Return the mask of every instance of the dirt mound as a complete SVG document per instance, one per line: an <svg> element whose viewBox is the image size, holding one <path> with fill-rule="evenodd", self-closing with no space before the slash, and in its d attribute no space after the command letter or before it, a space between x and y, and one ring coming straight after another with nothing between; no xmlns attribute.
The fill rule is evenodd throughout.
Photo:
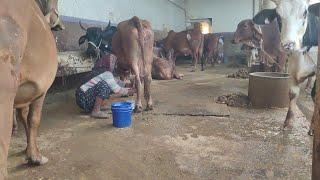
<svg viewBox="0 0 320 180"><path fill-rule="evenodd" d="M228 78L244 79L248 79L249 77L249 73L247 69L243 68L244 69L241 69L234 73L230 74L227 75Z"/></svg>
<svg viewBox="0 0 320 180"><path fill-rule="evenodd" d="M250 105L249 97L247 95L240 93L233 93L231 94L220 96L217 98L216 98L215 102L219 104L226 104L227 106L236 107L249 107Z"/></svg>

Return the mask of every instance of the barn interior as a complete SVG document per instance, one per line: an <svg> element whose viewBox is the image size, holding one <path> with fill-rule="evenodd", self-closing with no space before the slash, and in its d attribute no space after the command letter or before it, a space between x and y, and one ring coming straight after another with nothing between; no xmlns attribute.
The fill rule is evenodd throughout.
<svg viewBox="0 0 320 180"><path fill-rule="evenodd" d="M233 39L239 23L244 20L253 18L266 4L263 0L195 0L72 0L66 1L60 0L58 4L60 19L66 28L62 31L52 31L57 43L59 64L56 78L45 99L38 139L39 149L50 161L42 166L30 166L25 163L24 154L27 143L23 126L19 121L17 133L12 137L8 159L8 179L310 179L312 171L312 138L308 133L315 106L310 95L311 89L306 89L306 82L300 84L301 90L295 109L296 115L290 130L282 130L288 109L289 99L288 92L282 92L285 106L281 107L254 107L249 96L249 77L251 72L261 71L258 66L248 65L251 57L242 47L242 43L234 44ZM166 38L170 30L177 32L193 29L195 24L200 23L202 34L213 34L218 37L223 37L222 49L223 57L213 65L209 63L201 71L202 55L199 61L197 70L192 73L191 56L178 56L176 62L176 71L184 75L182 80L152 80L151 91L155 110L132 114L132 125L127 128L115 128L113 124L112 111L108 110L109 117L104 119L93 118L76 105L75 92L92 69L98 58L85 54L89 43L79 44L79 38L87 33L81 28L97 27L106 28L109 22L115 27L121 22L129 19L134 16L147 20L152 24L156 42ZM123 98L111 97L106 103L110 107L113 102L130 100L134 101L136 96ZM260 91L259 95L263 96L270 93ZM266 88L262 82L260 89Z"/></svg>

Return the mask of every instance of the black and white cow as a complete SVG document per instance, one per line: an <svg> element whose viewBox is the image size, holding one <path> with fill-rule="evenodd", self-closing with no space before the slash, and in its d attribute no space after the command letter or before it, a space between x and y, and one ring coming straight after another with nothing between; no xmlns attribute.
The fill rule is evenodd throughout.
<svg viewBox="0 0 320 180"><path fill-rule="evenodd" d="M107 27L103 29L100 27L93 27L85 28L79 21L80 26L86 33L86 34L80 37L79 40L79 46L87 41L88 42L87 53L89 55L93 57L101 57L103 53L110 52L112 51L111 44L112 38L115 33L116 33L117 29L117 27L113 26L112 27L110 21Z"/></svg>
<svg viewBox="0 0 320 180"><path fill-rule="evenodd" d="M294 117L294 107L298 98L300 91L299 85L307 79L315 75L317 66L317 50L313 51L309 51L312 46L317 46L318 19L311 13L309 13L309 7L310 3L309 0L268 0L275 5L275 9L265 9L259 12L254 18L254 22L258 24L264 24L272 21L276 18L278 20L281 33L281 39L282 47L288 52L289 71L291 76L292 82L289 94L290 102L289 107L284 125L285 128L291 127L291 123ZM310 132L313 132L313 123L311 123Z"/></svg>

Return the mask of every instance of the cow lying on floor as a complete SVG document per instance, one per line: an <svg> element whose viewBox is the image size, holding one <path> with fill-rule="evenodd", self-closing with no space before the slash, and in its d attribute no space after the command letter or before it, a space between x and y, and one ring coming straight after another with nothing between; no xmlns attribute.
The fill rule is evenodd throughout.
<svg viewBox="0 0 320 180"><path fill-rule="evenodd" d="M153 79L162 80L171 80L174 78L178 79L182 79L183 78L183 74L178 74L176 71L175 62L173 58L173 50L174 49L170 50L168 54L167 59L160 57L154 57L152 69L152 77Z"/></svg>

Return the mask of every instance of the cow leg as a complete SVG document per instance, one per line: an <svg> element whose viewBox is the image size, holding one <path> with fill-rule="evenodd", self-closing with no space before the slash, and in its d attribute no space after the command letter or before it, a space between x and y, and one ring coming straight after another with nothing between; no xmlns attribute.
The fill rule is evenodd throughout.
<svg viewBox="0 0 320 180"><path fill-rule="evenodd" d="M147 103L146 111L154 110L153 109L153 103L151 95L151 85L152 79L151 75L148 75L148 76L144 78L144 93L145 99Z"/></svg>
<svg viewBox="0 0 320 180"><path fill-rule="evenodd" d="M17 134L18 130L18 124L16 114L16 110L14 110L13 113L13 123L12 136L18 135Z"/></svg>
<svg viewBox="0 0 320 180"><path fill-rule="evenodd" d="M308 77L308 80L305 88L306 90L310 90L312 87L311 88L312 84L313 77L311 76L312 77Z"/></svg>
<svg viewBox="0 0 320 180"><path fill-rule="evenodd" d="M292 109L296 108L296 105L298 97L300 93L300 89L297 83L295 85L290 88L289 95L290 104L289 102L289 108L287 112L286 119L284 123L284 129L288 128L292 128L292 124L291 123L294 118L294 110Z"/></svg>
<svg viewBox="0 0 320 180"><path fill-rule="evenodd" d="M11 60L9 55L8 55L0 51L0 107L0 179L2 180L7 174L6 165L7 167L7 159L10 142L11 137L12 133L13 121L13 114L14 108L13 110L14 99L17 88L18 83L16 78L15 73L10 63Z"/></svg>
<svg viewBox="0 0 320 180"><path fill-rule="evenodd" d="M204 71L204 66L206 66L206 63L207 59L205 55L201 60L201 71Z"/></svg>
<svg viewBox="0 0 320 180"><path fill-rule="evenodd" d="M195 72L196 70L199 57L198 57L197 53L193 53L193 70L192 68L191 72Z"/></svg>
<svg viewBox="0 0 320 180"><path fill-rule="evenodd" d="M25 132L27 140L27 144L29 143L29 139L28 136L29 132L28 123L27 118L28 120L29 107L24 107L26 108L20 108L16 110L17 119L21 122L25 130Z"/></svg>
<svg viewBox="0 0 320 180"><path fill-rule="evenodd" d="M7 164L7 159L10 142L12 131L13 121L12 123L13 117L13 99L10 101L6 101L10 99L9 98L5 99L1 99L1 101L11 102L9 103L11 104L4 103L2 104L1 102L0 107L1 110L0 115L0 135L1 133L0 140L0 179L2 180L7 174L6 168ZM1 98L1 94L0 96Z"/></svg>
<svg viewBox="0 0 320 180"><path fill-rule="evenodd" d="M133 73L135 76L135 87L137 91L137 95L135 105L135 110L133 110L137 113L141 113L142 111L142 104L141 100L142 92L142 85L140 77L139 68L137 64L134 64L132 68L133 72ZM132 62L136 62L138 61L134 61Z"/></svg>
<svg viewBox="0 0 320 180"><path fill-rule="evenodd" d="M29 111L27 119L28 123L28 132L27 139L29 140L27 146L27 159L29 164L32 165L42 165L47 163L48 159L40 154L40 152L37 145L36 139L38 135L38 129L40 124L41 116L42 109L45 96L45 94L33 102L32 103L29 107Z"/></svg>

